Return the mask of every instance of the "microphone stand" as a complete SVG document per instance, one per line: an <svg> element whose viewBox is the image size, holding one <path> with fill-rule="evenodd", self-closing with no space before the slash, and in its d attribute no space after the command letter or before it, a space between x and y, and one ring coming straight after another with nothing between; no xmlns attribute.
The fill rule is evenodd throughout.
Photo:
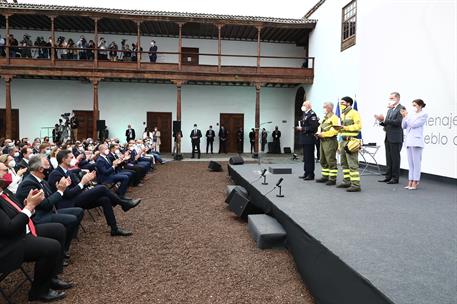
<svg viewBox="0 0 457 304"><path fill-rule="evenodd" d="M276 196L281 198L285 196L282 194L282 186L280 185L276 187L280 188L279 189L279 194L276 195Z"/></svg>
<svg viewBox="0 0 457 304"><path fill-rule="evenodd" d="M261 128L260 127L267 124L271 124L273 122L271 121L268 122L260 123L259 128L255 128L257 131L259 135L258 137L259 149L260 150L261 143L262 139L260 131ZM257 161L259 168L261 165L261 152L259 151L257 151ZM265 178L267 177L264 177L264 181L265 183Z"/></svg>
<svg viewBox="0 0 457 304"><path fill-rule="evenodd" d="M264 179L262 185L268 185L268 183L266 181L266 175L263 176Z"/></svg>

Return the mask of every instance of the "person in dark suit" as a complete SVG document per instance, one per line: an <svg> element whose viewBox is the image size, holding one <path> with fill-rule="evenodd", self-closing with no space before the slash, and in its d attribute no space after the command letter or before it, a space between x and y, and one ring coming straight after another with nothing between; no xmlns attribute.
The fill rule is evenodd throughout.
<svg viewBox="0 0 457 304"><path fill-rule="evenodd" d="M130 182L130 176L122 173L116 173L116 167L123 162L120 158L112 162L109 160L108 156L110 152L107 145L103 144L99 146L100 156L97 158L96 163L98 182L103 184L110 183L115 183L120 182L120 186L117 191L117 194L122 198L126 198L125 195L128 189Z"/></svg>
<svg viewBox="0 0 457 304"><path fill-rule="evenodd" d="M261 137L261 151L263 152L265 151L265 147L267 143L267 140L268 134L265 128L262 128Z"/></svg>
<svg viewBox="0 0 457 304"><path fill-rule="evenodd" d="M66 296L63 291L57 291L71 288L73 284L62 281L57 275L63 271L62 265L63 253L62 248L65 242L65 228L62 224L54 223L35 225L31 219L36 207L45 199L43 190L29 192L25 201L25 207L20 203L12 193L6 190L12 179L4 164L0 164L0 273L7 273L15 270L24 262L35 262L34 277L29 296L29 301L49 301L61 299Z"/></svg>
<svg viewBox="0 0 457 304"><path fill-rule="evenodd" d="M64 249L68 258L71 241L76 237L80 223L83 217L84 213L83 209L79 208L68 208L57 211L56 208L57 203L62 200L63 193L71 182L63 177L56 186L57 192L52 192L51 187L45 179L48 173L50 166L46 157L39 155L35 155L30 158L29 164L30 174L24 178L22 182L17 189L16 196L19 202L23 203L31 189L44 190L45 198L36 209L33 219L34 223L38 224L47 223L60 223L64 225L66 229L66 239ZM69 261L63 261L67 264Z"/></svg>
<svg viewBox="0 0 457 304"><path fill-rule="evenodd" d="M274 131L272 132L273 144L273 153L279 154L281 153L280 144L281 133L278 128L278 126L276 126Z"/></svg>
<svg viewBox="0 0 457 304"><path fill-rule="evenodd" d="M197 124L194 124L194 128L191 132L190 137L191 137L192 149L192 158L194 158L195 151L197 150L198 155L198 159L200 159L201 152L200 149L200 139L202 136L202 135L201 131L197 128Z"/></svg>
<svg viewBox="0 0 457 304"><path fill-rule="evenodd" d="M237 143L237 153L239 154L243 153L244 136L244 132L243 128L240 127L237 131L236 135Z"/></svg>
<svg viewBox="0 0 457 304"><path fill-rule="evenodd" d="M250 134L249 132L250 148L250 153L254 153L255 151L255 130L256 129L252 128Z"/></svg>
<svg viewBox="0 0 457 304"><path fill-rule="evenodd" d="M131 140L135 140L136 136L135 131L131 126L132 125L128 125L128 127L125 132L126 140L126 142L129 142Z"/></svg>
<svg viewBox="0 0 457 304"><path fill-rule="evenodd" d="M74 157L71 151L67 150L62 150L57 155L57 160L59 165L50 175L48 179L52 189L55 191L57 190L54 185L63 178L69 178L71 183L64 192L63 200L57 204L57 209L73 207L79 207L85 209L91 209L101 206L107 223L111 228L111 236L127 236L132 234L131 232L118 227L114 213L113 207L119 204L125 212L137 206L142 200L129 200L120 198L112 192L104 185L98 185L90 189L86 186L95 179L96 175L95 171L85 174L80 180L73 172L69 171L72 161Z"/></svg>
<svg viewBox="0 0 457 304"><path fill-rule="evenodd" d="M386 161L387 170L386 168L385 178L378 182L385 182L388 184L399 184L400 168L400 153L402 148L404 135L403 136L402 122L403 118L401 112L404 107L400 103L400 94L397 92L392 92L389 97L389 109L385 118L382 114L375 116L381 126L383 126L386 133L385 141Z"/></svg>
<svg viewBox="0 0 457 304"><path fill-rule="evenodd" d="M219 135L218 133L220 143L219 148L219 154L222 153L227 153L227 145L228 133L224 126L224 125L221 124L219 131Z"/></svg>
<svg viewBox="0 0 457 304"><path fill-rule="evenodd" d="M208 154L209 148L210 147L211 154L213 154L213 145L215 136L215 132L212 128L212 126L209 126L209 128L206 132L206 138L207 142L206 149L206 154Z"/></svg>
<svg viewBox="0 0 457 304"><path fill-rule="evenodd" d="M318 129L319 125L318 118L316 114L312 109L311 101L304 101L301 109L303 112L303 116L299 123L297 130L300 131L300 142L303 146L304 171L304 175L299 177L305 180L314 180L315 175L314 174L315 165L314 154L315 141L316 139L315 135Z"/></svg>
<svg viewBox="0 0 457 304"><path fill-rule="evenodd" d="M16 166L16 171L23 168L27 168L27 170L24 174L24 177L29 174L29 169L28 167L29 159L33 154L33 149L27 146L24 146L21 150L20 152L22 156L22 158Z"/></svg>
<svg viewBox="0 0 457 304"><path fill-rule="evenodd" d="M147 172L145 167L140 166L133 163L129 163L131 156L131 151L129 150L125 151L123 155L121 153L119 144L110 144L110 153L107 158L112 162L118 159L124 160L116 168L116 173L127 173L132 176L130 180L132 186L142 186L142 179L144 179Z"/></svg>
<svg viewBox="0 0 457 304"><path fill-rule="evenodd" d="M153 39L151 42L151 46L149 50L149 55L150 61L151 63L155 63L157 59L157 54L158 48L155 41Z"/></svg>

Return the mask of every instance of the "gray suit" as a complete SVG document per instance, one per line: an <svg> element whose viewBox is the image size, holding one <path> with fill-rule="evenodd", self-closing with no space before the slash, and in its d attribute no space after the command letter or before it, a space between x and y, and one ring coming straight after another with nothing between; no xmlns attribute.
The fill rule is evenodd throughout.
<svg viewBox="0 0 457 304"><path fill-rule="evenodd" d="M379 124L384 127L384 131L386 132L385 142L386 158L386 162L387 168L386 179L398 180L400 173L400 152L402 147L403 139L402 116L400 111L403 107L400 103L395 108L389 109L385 118L383 122Z"/></svg>

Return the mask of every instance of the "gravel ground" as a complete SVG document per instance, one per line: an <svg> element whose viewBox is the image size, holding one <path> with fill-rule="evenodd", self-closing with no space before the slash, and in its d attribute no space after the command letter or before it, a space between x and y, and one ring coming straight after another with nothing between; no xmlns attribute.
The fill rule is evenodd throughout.
<svg viewBox="0 0 457 304"><path fill-rule="evenodd" d="M140 206L126 213L116 207L116 215L120 226L132 230L134 235L126 238L111 237L104 218L95 214L96 223L87 214L83 222L87 232L81 234L72 247L71 265L66 268L63 277L76 285L60 303L235 303L314 303L298 274L291 255L285 250L258 250L248 233L246 223L234 217L224 202L226 185L230 183L224 163L224 172L208 172L206 162L172 162L158 167L143 187L133 189L129 196L144 198ZM17 303L26 303L27 286L13 298ZM9 282L3 282L2 286L8 288Z"/></svg>

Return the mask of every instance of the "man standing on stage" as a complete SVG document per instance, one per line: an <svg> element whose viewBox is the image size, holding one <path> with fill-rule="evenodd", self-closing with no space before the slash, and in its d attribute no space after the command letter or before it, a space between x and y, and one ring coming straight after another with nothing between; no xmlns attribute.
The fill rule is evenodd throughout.
<svg viewBox="0 0 457 304"><path fill-rule="evenodd" d="M337 137L338 131L333 126L339 126L339 119L333 112L334 105L330 101L323 104L324 118L316 135L320 140L320 163L322 168L321 171L322 177L315 181L319 183L326 183L326 185L335 185L338 171L337 166L336 154L338 147Z"/></svg>
<svg viewBox="0 0 457 304"><path fill-rule="evenodd" d="M243 129L244 128L240 127L236 134L237 142L237 151L239 154L243 153L244 134L244 133Z"/></svg>
<svg viewBox="0 0 457 304"><path fill-rule="evenodd" d="M126 139L127 144L131 140L135 140L136 136L135 134L135 130L132 128L130 124L129 124L127 129L125 133Z"/></svg>
<svg viewBox="0 0 457 304"><path fill-rule="evenodd" d="M305 180L314 180L315 176L314 175L315 163L314 158L315 134L319 126L318 118L316 114L312 109L311 101L304 101L301 109L303 112L303 118L299 122L299 126L296 128L301 132L300 137L300 142L303 146L304 170L304 175L299 177Z"/></svg>
<svg viewBox="0 0 457 304"><path fill-rule="evenodd" d="M208 154L209 146L210 148L211 154L213 154L213 145L215 136L215 132L212 128L212 126L209 126L209 128L206 132L206 138L207 142L206 149L206 154Z"/></svg>
<svg viewBox="0 0 457 304"><path fill-rule="evenodd" d="M78 118L76 116L74 111L72 111L71 118L70 118L71 136L73 143L77 141L78 134L79 122Z"/></svg>
<svg viewBox="0 0 457 304"><path fill-rule="evenodd" d="M222 153L227 153L227 145L228 133L224 126L224 125L221 124L219 131L219 138L220 142L219 149L219 154Z"/></svg>
<svg viewBox="0 0 457 304"><path fill-rule="evenodd" d="M353 102L352 98L344 96L340 102L341 116L341 127L339 131L342 139L340 146L341 162L343 169L344 181L336 187L338 188L348 188L346 192L361 192L360 183L360 178L358 158L358 149L356 149L357 138L362 128L362 125L360 115L357 111L352 108Z"/></svg>
<svg viewBox="0 0 457 304"><path fill-rule="evenodd" d="M250 134L249 132L250 148L250 152L251 154L255 152L255 130L256 129L252 128Z"/></svg>
<svg viewBox="0 0 457 304"><path fill-rule="evenodd" d="M403 107L400 103L400 94L397 92L392 92L389 97L388 109L386 117L381 114L375 116L381 126L383 126L386 133L385 142L386 160L387 170L385 178L378 182L385 182L388 184L399 184L400 166L400 152L402 148L403 141L402 116L400 111Z"/></svg>
<svg viewBox="0 0 457 304"><path fill-rule="evenodd" d="M267 144L267 140L268 134L265 128L262 128L261 137L261 151L264 152L265 150L265 145Z"/></svg>
<svg viewBox="0 0 457 304"><path fill-rule="evenodd" d="M274 131L272 132L273 144L273 153L280 154L281 152L280 147L280 143L281 133L278 128L278 126L276 126Z"/></svg>
<svg viewBox="0 0 457 304"><path fill-rule="evenodd" d="M202 136L202 135L201 131L197 128L197 124L194 124L194 128L191 133L190 138L191 136L192 148L192 158L194 158L195 151L197 150L198 155L198 159L200 159L201 152L200 151L200 139Z"/></svg>

